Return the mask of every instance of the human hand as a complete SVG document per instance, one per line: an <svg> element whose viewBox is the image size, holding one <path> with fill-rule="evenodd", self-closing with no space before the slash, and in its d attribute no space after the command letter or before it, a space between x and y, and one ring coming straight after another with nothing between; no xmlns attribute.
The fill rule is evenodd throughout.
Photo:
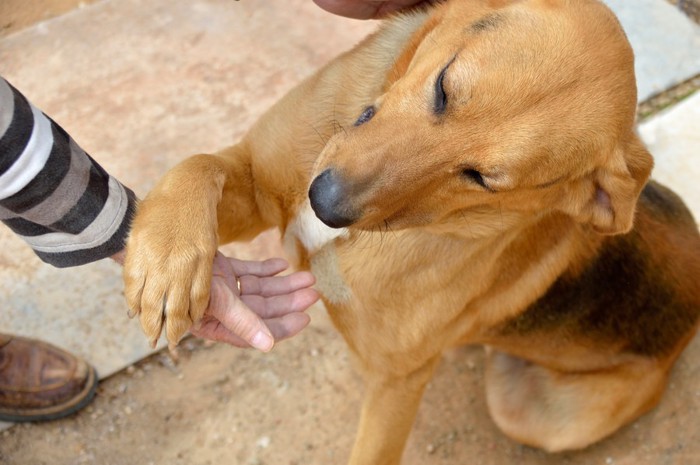
<svg viewBox="0 0 700 465"><path fill-rule="evenodd" d="M391 0L387 1L381 0L313 0L316 5L329 12L338 15L356 19L376 19L384 17L393 12L423 3L429 3L433 0Z"/></svg>
<svg viewBox="0 0 700 465"><path fill-rule="evenodd" d="M262 261L245 261L229 258L218 252L214 260L209 304L202 319L191 328L190 332L197 336L226 343L240 347L253 347L266 352L270 350L275 342L295 335L309 324L310 318L303 312L319 299L319 294L310 287L316 282L314 276L308 272L296 272L286 276L275 276L288 267L287 261L278 258Z"/></svg>
<svg viewBox="0 0 700 465"><path fill-rule="evenodd" d="M304 311L319 300L319 295L312 287L315 283L315 277L309 272L297 272L281 277L276 275L287 269L288 265L285 260L277 258L264 261L244 261L227 257L218 251L214 259L209 303L201 320L193 325L189 332L199 337L230 344L239 347L253 347L266 352L270 350L276 341L281 341L297 334L308 325L310 318ZM110 257L118 263L124 265L125 252L121 251Z"/></svg>

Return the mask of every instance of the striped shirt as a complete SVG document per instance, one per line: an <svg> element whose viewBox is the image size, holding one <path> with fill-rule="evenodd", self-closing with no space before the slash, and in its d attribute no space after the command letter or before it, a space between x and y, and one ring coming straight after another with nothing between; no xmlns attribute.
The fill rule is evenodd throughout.
<svg viewBox="0 0 700 465"><path fill-rule="evenodd" d="M0 77L0 220L25 241L43 261L58 267L81 265L113 255L124 247L136 201L134 193L111 176L75 143L61 127L35 107L17 90Z"/></svg>

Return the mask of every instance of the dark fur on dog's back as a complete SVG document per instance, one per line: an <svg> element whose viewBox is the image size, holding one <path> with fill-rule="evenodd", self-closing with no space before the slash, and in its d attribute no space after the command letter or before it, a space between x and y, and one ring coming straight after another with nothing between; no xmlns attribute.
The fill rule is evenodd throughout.
<svg viewBox="0 0 700 465"><path fill-rule="evenodd" d="M647 356L667 356L697 324L700 311L700 237L691 213L673 192L655 182L649 182L640 196L634 229L628 234L608 237L601 246L599 254L579 274L568 273L560 277L543 296L530 306L527 311L505 323L498 331L503 335L525 336L539 332L554 337L594 341L596 345L612 345L632 354Z"/></svg>

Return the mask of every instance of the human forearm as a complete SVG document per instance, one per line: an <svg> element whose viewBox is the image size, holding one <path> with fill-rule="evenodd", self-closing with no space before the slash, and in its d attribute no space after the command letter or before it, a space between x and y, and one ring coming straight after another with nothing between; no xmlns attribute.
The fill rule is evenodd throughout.
<svg viewBox="0 0 700 465"><path fill-rule="evenodd" d="M64 130L30 103L22 94L0 78L0 219L31 246L41 259L55 266L62 267L79 265L108 257L122 250L135 204L135 195L106 172L76 144Z"/></svg>

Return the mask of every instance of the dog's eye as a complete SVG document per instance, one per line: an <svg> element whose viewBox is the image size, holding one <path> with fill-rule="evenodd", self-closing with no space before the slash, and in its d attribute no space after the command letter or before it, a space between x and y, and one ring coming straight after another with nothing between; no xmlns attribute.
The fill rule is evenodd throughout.
<svg viewBox="0 0 700 465"><path fill-rule="evenodd" d="M448 101L447 96L444 89L444 79L446 71L449 66L449 63L441 72L436 80L435 84L434 101L433 110L435 114L440 115L444 113L446 109Z"/></svg>
<svg viewBox="0 0 700 465"><path fill-rule="evenodd" d="M486 184L484 179L481 173L477 170L468 168L462 171L463 176L469 179L484 188L489 189L488 185Z"/></svg>
<svg viewBox="0 0 700 465"><path fill-rule="evenodd" d="M359 126L367 122L372 119L372 118L375 114L375 110L376 111L374 106L370 106L366 108L365 109L359 117L354 124L354 126Z"/></svg>

